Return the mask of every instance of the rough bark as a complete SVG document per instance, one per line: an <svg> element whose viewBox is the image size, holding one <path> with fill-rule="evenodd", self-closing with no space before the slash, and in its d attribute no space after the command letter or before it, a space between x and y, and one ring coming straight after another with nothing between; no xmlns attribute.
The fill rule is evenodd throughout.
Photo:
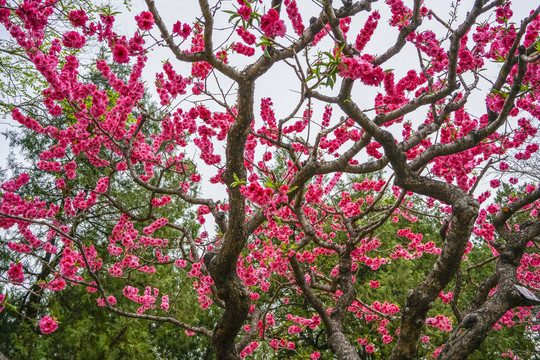
<svg viewBox="0 0 540 360"><path fill-rule="evenodd" d="M239 179L246 179L246 171L244 165L244 149L253 114L253 98L254 88L253 81L245 80L239 83L238 108L238 117L228 132L226 155L227 171L221 176L229 188L229 224L228 229L214 254L206 258L208 268L216 285L218 297L225 303L225 311L215 327L212 337L217 359L230 360L239 358L235 343L236 336L247 318L250 305L249 293L245 286L236 273L236 265L239 254L246 245L248 235L245 228L245 197L241 194L239 186L231 186L236 175Z"/></svg>

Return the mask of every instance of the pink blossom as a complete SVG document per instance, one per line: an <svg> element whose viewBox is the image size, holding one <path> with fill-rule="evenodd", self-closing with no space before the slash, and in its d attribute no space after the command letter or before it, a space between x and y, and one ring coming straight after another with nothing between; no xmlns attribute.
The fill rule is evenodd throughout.
<svg viewBox="0 0 540 360"><path fill-rule="evenodd" d="M10 280L14 283L22 283L24 280L24 274L22 268L22 263L19 263L15 265L14 263L10 263L10 267L7 272L7 274Z"/></svg>
<svg viewBox="0 0 540 360"><path fill-rule="evenodd" d="M165 311L167 311L169 308L169 297L168 295L164 295L163 297L162 295L162 299L161 308Z"/></svg>
<svg viewBox="0 0 540 360"><path fill-rule="evenodd" d="M501 185L500 180L496 179L494 179L490 181L490 185L492 188L496 188L500 186Z"/></svg>
<svg viewBox="0 0 540 360"><path fill-rule="evenodd" d="M58 328L58 324L55 317L46 316L39 321L39 325L40 329L43 334L49 334L53 332Z"/></svg>
<svg viewBox="0 0 540 360"><path fill-rule="evenodd" d="M127 169L127 165L124 161L120 162L116 165L116 169L119 171L123 171Z"/></svg>
<svg viewBox="0 0 540 360"><path fill-rule="evenodd" d="M170 196L165 196L161 198L156 198L152 199L152 205L155 207L160 207L165 205L171 202L171 200L172 200Z"/></svg>
<svg viewBox="0 0 540 360"><path fill-rule="evenodd" d="M234 51L235 51L238 53L249 57L254 55L255 51L255 49L251 47L245 45L241 43L235 43L234 47Z"/></svg>
<svg viewBox="0 0 540 360"><path fill-rule="evenodd" d="M349 78L353 80L359 79L367 85L375 86L380 84L384 80L385 74L383 70L379 67L374 67L371 63L367 61L362 58L356 56L354 57L348 57L342 59L342 65L339 66L340 71L339 75L343 77Z"/></svg>
<svg viewBox="0 0 540 360"><path fill-rule="evenodd" d="M181 22L177 21L173 26L173 34L183 37L185 39L189 36L192 30L192 28L187 24L182 24Z"/></svg>
<svg viewBox="0 0 540 360"><path fill-rule="evenodd" d="M384 335L382 339L384 344L387 344L393 341L393 337L389 335Z"/></svg>
<svg viewBox="0 0 540 360"><path fill-rule="evenodd" d="M175 266L183 268L185 268L187 264L185 260L183 259L179 259L175 260Z"/></svg>
<svg viewBox="0 0 540 360"><path fill-rule="evenodd" d="M285 36L286 29L284 21L279 19L279 14L276 10L272 8L266 14L261 17L261 30L263 31L264 35L270 38L278 36L281 37Z"/></svg>
<svg viewBox="0 0 540 360"><path fill-rule="evenodd" d="M427 326L436 327L440 329L442 331L448 332L452 331L452 319L448 318L443 315L437 315L436 317L432 318L427 318L425 322Z"/></svg>
<svg viewBox="0 0 540 360"><path fill-rule="evenodd" d="M248 21L250 20L252 12L252 9L245 5L243 5L238 9L238 13L243 20Z"/></svg>
<svg viewBox="0 0 540 360"><path fill-rule="evenodd" d="M124 46L120 44L116 44L113 50L113 58L115 62L120 63L128 63L130 59L129 58L129 53L125 46Z"/></svg>
<svg viewBox="0 0 540 360"><path fill-rule="evenodd" d="M65 180L61 178L57 178L59 179L56 179L56 187L59 189L61 189L65 187L66 185Z"/></svg>
<svg viewBox="0 0 540 360"><path fill-rule="evenodd" d="M69 13L69 19L72 25L76 27L83 27L86 25L86 21L88 21L88 17L85 12L84 10L74 10Z"/></svg>
<svg viewBox="0 0 540 360"><path fill-rule="evenodd" d="M168 219L164 218L159 218L161 219L158 219L151 224L144 228L143 231L146 235L150 235L154 233L155 231L168 223Z"/></svg>
<svg viewBox="0 0 540 360"><path fill-rule="evenodd" d="M148 11L144 11L140 14L134 17L137 23L137 26L142 30L151 30L154 24L154 19L152 14Z"/></svg>
<svg viewBox="0 0 540 360"><path fill-rule="evenodd" d="M285 3L287 14L292 23L295 33L300 37L303 33L305 28L303 24L302 23L302 19L295 0L285 0L284 5Z"/></svg>
<svg viewBox="0 0 540 360"><path fill-rule="evenodd" d="M42 285L44 289L45 288L54 291L58 291L63 290L66 286L66 282L63 278L59 277L58 277L54 279L54 280L47 284Z"/></svg>
<svg viewBox="0 0 540 360"><path fill-rule="evenodd" d="M442 350L444 346L444 343L443 345L435 350L430 356L433 358L437 358L439 354Z"/></svg>
<svg viewBox="0 0 540 360"><path fill-rule="evenodd" d="M256 40L256 36L250 33L242 27L238 27L236 30L237 33L242 39L246 44L251 45L255 44Z"/></svg>
<svg viewBox="0 0 540 360"><path fill-rule="evenodd" d="M62 42L65 47L78 49L82 48L85 44L86 38L75 31L72 31L64 33L63 37Z"/></svg>
<svg viewBox="0 0 540 360"><path fill-rule="evenodd" d="M443 293L443 291L441 291L438 297L442 300L443 303L449 303L453 297L453 292L449 292L446 294Z"/></svg>
<svg viewBox="0 0 540 360"><path fill-rule="evenodd" d="M512 17L513 13L513 12L510 8L510 2L509 2L503 6L498 6L496 12L496 21L502 24L510 18Z"/></svg>
<svg viewBox="0 0 540 360"><path fill-rule="evenodd" d="M378 20L380 19L380 14L377 12L373 12L369 17L360 33L356 38L355 49L361 52L364 48L367 43L371 38L378 24Z"/></svg>
<svg viewBox="0 0 540 360"><path fill-rule="evenodd" d="M89 286L87 287L87 291L90 293L95 293L98 289L95 287L93 287L96 286L96 284L97 283L93 282L90 284L95 285L93 286Z"/></svg>
<svg viewBox="0 0 540 360"><path fill-rule="evenodd" d="M16 179L14 179L6 182L1 185L1 188L5 191L10 192L14 192L24 185L29 181L29 177L27 173L23 173Z"/></svg>
<svg viewBox="0 0 540 360"><path fill-rule="evenodd" d="M303 330L302 329L300 326L294 325L292 326L290 326L288 330L289 334L294 334L299 333Z"/></svg>
<svg viewBox="0 0 540 360"><path fill-rule="evenodd" d="M108 187L109 182L109 178L107 177L101 177L98 181L94 190L97 193L101 193L101 194L105 193Z"/></svg>

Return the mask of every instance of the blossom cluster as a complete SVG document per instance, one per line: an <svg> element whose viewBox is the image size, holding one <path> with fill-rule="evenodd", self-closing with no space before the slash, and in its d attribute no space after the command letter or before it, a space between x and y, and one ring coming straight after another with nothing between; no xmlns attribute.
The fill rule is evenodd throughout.
<svg viewBox="0 0 540 360"><path fill-rule="evenodd" d="M29 178L28 174L24 173L22 173L17 179L13 179L3 183L1 186L2 190L3 190L7 192L14 192L16 191L23 186L28 182L30 178Z"/></svg>
<svg viewBox="0 0 540 360"><path fill-rule="evenodd" d="M150 235L152 234L158 229L164 226L168 223L168 219L164 218L160 218L155 221L143 229L143 231L146 235Z"/></svg>
<svg viewBox="0 0 540 360"><path fill-rule="evenodd" d="M276 10L272 8L266 14L261 17L261 30L263 31L264 35L270 38L278 36L281 37L285 36L286 29L284 21L279 19L279 14Z"/></svg>
<svg viewBox="0 0 540 360"><path fill-rule="evenodd" d="M427 318L425 322L427 326L434 327L436 327L442 331L448 332L452 331L452 319L448 318L443 315L437 315L436 317L432 318Z"/></svg>
<svg viewBox="0 0 540 360"><path fill-rule="evenodd" d="M359 79L367 85L376 86L380 84L384 80L385 74L383 70L379 67L374 67L370 62L368 57L347 57L343 58L339 67L340 71L339 74L340 76L354 80Z"/></svg>
<svg viewBox="0 0 540 360"><path fill-rule="evenodd" d="M296 1L294 0L285 0L284 3L286 7L286 11L289 18L292 23L295 32L299 37L303 34L305 27L302 22L302 18L297 6Z"/></svg>

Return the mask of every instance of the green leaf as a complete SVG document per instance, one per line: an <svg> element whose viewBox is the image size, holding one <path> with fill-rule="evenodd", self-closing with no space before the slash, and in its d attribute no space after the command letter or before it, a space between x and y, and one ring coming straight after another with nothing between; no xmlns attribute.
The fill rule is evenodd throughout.
<svg viewBox="0 0 540 360"><path fill-rule="evenodd" d="M534 47L537 53L540 53L540 40L538 40L535 45Z"/></svg>
<svg viewBox="0 0 540 360"><path fill-rule="evenodd" d="M247 181L245 180L240 180L236 174L234 173L233 172L233 177L235 181L233 182L232 182L230 186L234 188L235 187L239 185L243 185L247 184Z"/></svg>
<svg viewBox="0 0 540 360"><path fill-rule="evenodd" d="M297 188L298 190L298 186L294 186L290 188L287 193L289 194L290 193L296 190Z"/></svg>
<svg viewBox="0 0 540 360"><path fill-rule="evenodd" d="M328 77L325 85L328 86L330 86L332 89L334 85L334 82L332 78L333 77Z"/></svg>

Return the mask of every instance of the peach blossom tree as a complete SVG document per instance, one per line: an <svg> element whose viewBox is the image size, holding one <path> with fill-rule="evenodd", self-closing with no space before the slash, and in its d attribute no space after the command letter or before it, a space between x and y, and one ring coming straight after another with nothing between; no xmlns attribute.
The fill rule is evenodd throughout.
<svg viewBox="0 0 540 360"><path fill-rule="evenodd" d="M165 5L146 0L147 9L134 16L135 33L123 34L110 13L90 21L84 9L63 12L56 0L0 1L0 21L42 78L41 97L50 117L66 116L69 120L57 127L16 107L11 114L13 120L52 142L36 163L45 181L55 181L55 197L47 200L21 194L30 176L19 172L1 186L0 227L17 235L1 244L15 259L0 277L9 291L22 291L36 285L31 266L46 265L51 275L37 285L41 292L63 291L67 287L85 287L98 306L118 316L176 325L179 335L210 338L217 360L262 356L352 359L436 357L442 359L464 359L478 348L490 331L522 324L522 330L536 340L540 255L538 250L540 190L534 182L508 175L508 157L522 162L537 156L536 134L540 115L540 7L528 9L518 19L509 1L473 0L452 4L450 16L419 0L304 1L276 0L200 1L181 6L197 7L198 17L185 19L176 7L173 22ZM91 65L110 85L106 91L84 76L80 66L88 43L99 43L107 52ZM216 321L205 322L182 309L180 298L191 298ZM35 320L44 335L70 324L50 314ZM66 20L53 40L43 41L52 14ZM89 188L77 180L89 169L100 176ZM79 233L87 226L98 226L101 236L85 239ZM114 63L131 67L125 78L114 72ZM142 101L145 94L154 95L160 106L149 107ZM146 65L166 52L159 67ZM1 303L9 306L9 296L1 295ZM401 272L406 268L414 272L408 279ZM164 273L176 280L159 282ZM504 185L506 197L494 195ZM502 355L515 358L514 348Z"/></svg>

